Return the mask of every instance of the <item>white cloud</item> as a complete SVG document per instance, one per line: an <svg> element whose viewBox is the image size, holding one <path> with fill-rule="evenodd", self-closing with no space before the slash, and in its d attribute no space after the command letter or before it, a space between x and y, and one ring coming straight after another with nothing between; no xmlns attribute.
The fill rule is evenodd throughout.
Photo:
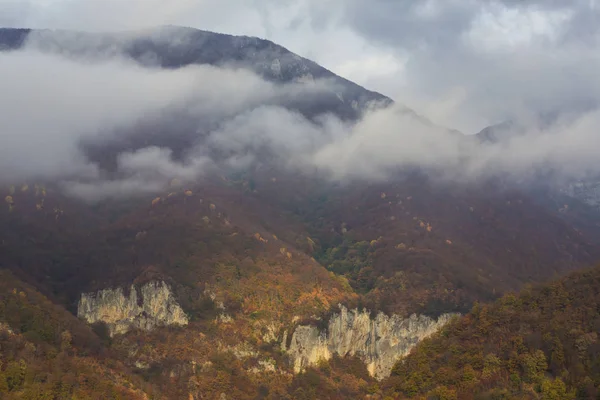
<svg viewBox="0 0 600 400"><path fill-rule="evenodd" d="M438 121L471 134L491 123L510 118L526 109L536 112L577 107L598 101L600 96L595 72L600 66L597 55L599 48L600 9L590 0L561 1L557 0L409 0L400 2L347 0L284 0L176 0L166 3L155 0L2 0L0 4L0 23L34 27L66 28L82 30L125 30L168 24L182 25L228 33L265 37L285 46L360 84L416 107L418 111ZM442 102L446 108L442 114L435 105L459 92L460 96Z"/></svg>
<svg viewBox="0 0 600 400"><path fill-rule="evenodd" d="M97 167L89 162L81 150L82 143L112 142L122 140L114 133L138 130L140 121L161 119L163 114L171 109L185 110L202 116L235 114L254 102L259 104L276 94L272 86L249 72L198 66L175 70L163 70L141 67L122 59L110 59L99 63L73 61L54 55L28 50L0 55L0 75L12 78L4 80L0 98L0 169L2 179L19 180L35 177L52 179L61 176L80 176L86 179L98 175ZM184 167L168 170L173 166L165 163L166 154L150 151L124 156L120 161L124 169L134 169L152 161L141 157L155 156L157 172L188 175ZM202 165L191 163L196 169Z"/></svg>
<svg viewBox="0 0 600 400"><path fill-rule="evenodd" d="M541 10L536 7L524 8L507 8L498 4L492 4L480 12L474 19L469 30L465 35L465 40L472 46L474 51L497 52L510 57L510 52L538 44L547 45L557 45L556 41L562 36L567 25L573 16L573 12L552 10Z"/></svg>
<svg viewBox="0 0 600 400"><path fill-rule="evenodd" d="M77 151L78 140L97 134L100 129L107 130L128 124L145 113L153 113L188 92L195 75L189 69L170 73L141 68L120 60L93 65L78 64L58 57L34 52L25 51L0 55L0 74L11 79L4 79L0 96L0 137L2 144L0 148L0 170L6 175L18 178L20 174L38 173L47 176L73 172L81 167L80 156Z"/></svg>

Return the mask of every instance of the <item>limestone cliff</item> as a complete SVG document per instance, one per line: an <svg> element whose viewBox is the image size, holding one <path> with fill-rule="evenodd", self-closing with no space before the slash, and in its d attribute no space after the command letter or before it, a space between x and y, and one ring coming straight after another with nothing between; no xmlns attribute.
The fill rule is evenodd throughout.
<svg viewBox="0 0 600 400"><path fill-rule="evenodd" d="M333 315L329 321L327 332L322 332L313 326L298 326L293 333L291 343L287 351L293 360L295 372L301 372L306 366L314 365L322 359L329 360L334 353L342 357L347 355L359 357L366 363L369 373L378 379L382 379L389 376L394 363L401 357L406 355L418 342L434 333L449 321L455 314L444 314L437 320L424 316L419 316L414 314L407 318L402 318L396 315L389 317L382 313L378 314L375 319L371 319L370 315L367 311L349 310L340 305L340 312Z"/></svg>
<svg viewBox="0 0 600 400"><path fill-rule="evenodd" d="M107 324L111 336L124 333L133 328L137 328L145 330L150 330L158 326L175 325L187 325L188 318L175 299L170 289L166 283L161 281L154 281L142 285L138 290L133 284L127 297L122 288L110 289L105 289L95 293L82 293L78 306L78 316L91 324L101 321Z"/></svg>

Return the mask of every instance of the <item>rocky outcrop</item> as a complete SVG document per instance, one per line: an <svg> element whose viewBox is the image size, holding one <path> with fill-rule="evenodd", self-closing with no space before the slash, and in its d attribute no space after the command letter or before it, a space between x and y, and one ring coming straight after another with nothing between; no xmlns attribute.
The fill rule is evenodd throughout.
<svg viewBox="0 0 600 400"><path fill-rule="evenodd" d="M424 316L419 316L414 314L407 318L402 318L396 315L389 317L380 312L373 320L368 311L349 310L340 305L340 312L332 316L328 324L327 332L321 332L316 326L300 326L296 327L287 351L293 361L295 372L300 372L308 366L314 365L321 360L329 360L335 353L341 357L349 355L358 357L366 363L369 373L378 379L382 379L389 376L394 363L407 354L418 342L434 333L451 320L455 314L444 314L437 320Z"/></svg>
<svg viewBox="0 0 600 400"><path fill-rule="evenodd" d="M178 325L188 325L188 318L175 299L168 285L161 281L153 281L143 285L138 289L132 284L129 295L125 294L122 288L100 290L96 293L82 293L78 306L78 316L91 324L102 321L107 324L111 336L124 333L133 328L145 330L151 330L157 326Z"/></svg>

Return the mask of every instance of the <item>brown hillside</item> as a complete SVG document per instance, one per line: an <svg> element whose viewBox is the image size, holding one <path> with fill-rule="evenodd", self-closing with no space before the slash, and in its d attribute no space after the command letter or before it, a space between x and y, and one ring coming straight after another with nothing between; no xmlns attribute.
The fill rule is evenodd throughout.
<svg viewBox="0 0 600 400"><path fill-rule="evenodd" d="M600 324L600 267L575 273L563 279L541 286L526 289L518 296L508 295L491 305L476 305L468 315L445 328L436 336L421 343L411 355L397 364L387 384L392 392L403 397L453 399L491 399L495 398L514 399L595 399L600 392L600 373L598 335Z"/></svg>

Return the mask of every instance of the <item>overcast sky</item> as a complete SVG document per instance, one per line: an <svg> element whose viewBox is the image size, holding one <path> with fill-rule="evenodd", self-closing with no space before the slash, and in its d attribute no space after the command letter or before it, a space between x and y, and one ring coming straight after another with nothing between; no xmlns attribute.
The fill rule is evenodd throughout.
<svg viewBox="0 0 600 400"><path fill-rule="evenodd" d="M438 123L472 133L490 124L518 114L595 106L600 98L600 51L599 45L600 3L595 0L401 0L46 0L0 0L0 25L9 26L87 30L123 30L167 24L182 25L227 33L251 35L270 39L358 83L383 93L415 109Z"/></svg>

